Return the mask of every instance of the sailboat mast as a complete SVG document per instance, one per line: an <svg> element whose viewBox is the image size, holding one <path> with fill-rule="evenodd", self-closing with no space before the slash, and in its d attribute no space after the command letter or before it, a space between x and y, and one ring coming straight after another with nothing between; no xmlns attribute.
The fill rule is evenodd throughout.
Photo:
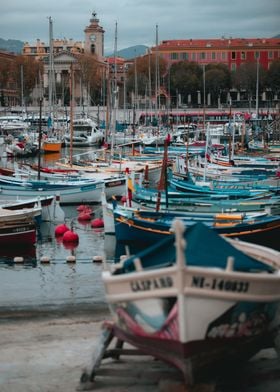
<svg viewBox="0 0 280 392"><path fill-rule="evenodd" d="M155 114L157 121L157 125L159 128L159 121L158 106L159 108L158 101L158 84L159 86L158 77L159 60L158 57L158 25L156 25L156 49L155 68Z"/></svg>
<svg viewBox="0 0 280 392"><path fill-rule="evenodd" d="M49 80L48 84L49 88L49 116L51 117L53 114L53 106L54 86L54 75L55 77L54 71L54 67L53 48L53 22L51 17L49 17Z"/></svg>
<svg viewBox="0 0 280 392"><path fill-rule="evenodd" d="M117 54L117 23L116 21L115 30L114 53L114 72L113 89L113 93L112 97L113 101L113 114L112 118L111 135L111 159L113 159L114 154L115 134L116 121L117 101L118 100L117 93L118 95L117 86L117 62L116 58Z"/></svg>
<svg viewBox="0 0 280 392"><path fill-rule="evenodd" d="M73 162L73 124L74 104L74 78L73 63L71 63L70 72L70 86L69 84L70 90L70 158L69 156L70 162L70 166L72 166Z"/></svg>

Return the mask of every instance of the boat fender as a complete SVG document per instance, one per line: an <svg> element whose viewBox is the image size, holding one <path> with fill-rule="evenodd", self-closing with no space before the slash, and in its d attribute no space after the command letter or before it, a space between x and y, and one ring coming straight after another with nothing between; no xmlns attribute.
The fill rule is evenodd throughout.
<svg viewBox="0 0 280 392"><path fill-rule="evenodd" d="M215 215L216 219L223 220L242 220L244 218L244 214L241 213L241 214L220 213Z"/></svg>

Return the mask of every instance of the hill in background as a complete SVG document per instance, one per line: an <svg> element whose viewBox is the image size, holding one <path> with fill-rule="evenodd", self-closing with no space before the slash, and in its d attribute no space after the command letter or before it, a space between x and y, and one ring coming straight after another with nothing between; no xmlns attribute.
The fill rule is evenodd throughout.
<svg viewBox="0 0 280 392"><path fill-rule="evenodd" d="M130 47L120 50L117 51L117 56L126 59L130 59L143 55L148 51L146 50L150 47L143 45L138 45ZM111 57L115 54L110 53L105 56Z"/></svg>
<svg viewBox="0 0 280 392"><path fill-rule="evenodd" d="M7 40L0 38L0 50L3 50L8 52L12 52L17 54L21 54L23 48L24 42L17 40L9 39Z"/></svg>

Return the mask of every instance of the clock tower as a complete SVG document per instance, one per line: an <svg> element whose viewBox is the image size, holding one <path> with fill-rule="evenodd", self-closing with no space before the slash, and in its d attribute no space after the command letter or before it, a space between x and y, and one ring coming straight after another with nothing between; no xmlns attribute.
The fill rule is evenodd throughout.
<svg viewBox="0 0 280 392"><path fill-rule="evenodd" d="M90 20L90 25L86 27L84 31L85 33L85 45L84 49L85 53L90 54L95 54L100 61L104 56L104 30L99 24L99 20L96 16L95 12L92 13L92 17Z"/></svg>

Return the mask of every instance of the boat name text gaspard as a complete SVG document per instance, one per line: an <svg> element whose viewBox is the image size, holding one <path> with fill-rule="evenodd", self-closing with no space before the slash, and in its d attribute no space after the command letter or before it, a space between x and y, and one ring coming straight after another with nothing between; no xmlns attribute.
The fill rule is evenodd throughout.
<svg viewBox="0 0 280 392"><path fill-rule="evenodd" d="M171 277L170 276L166 276L166 277L157 278L146 280L135 281L131 282L131 287L132 291L136 292L139 291L146 291L171 287L173 286L173 281Z"/></svg>

